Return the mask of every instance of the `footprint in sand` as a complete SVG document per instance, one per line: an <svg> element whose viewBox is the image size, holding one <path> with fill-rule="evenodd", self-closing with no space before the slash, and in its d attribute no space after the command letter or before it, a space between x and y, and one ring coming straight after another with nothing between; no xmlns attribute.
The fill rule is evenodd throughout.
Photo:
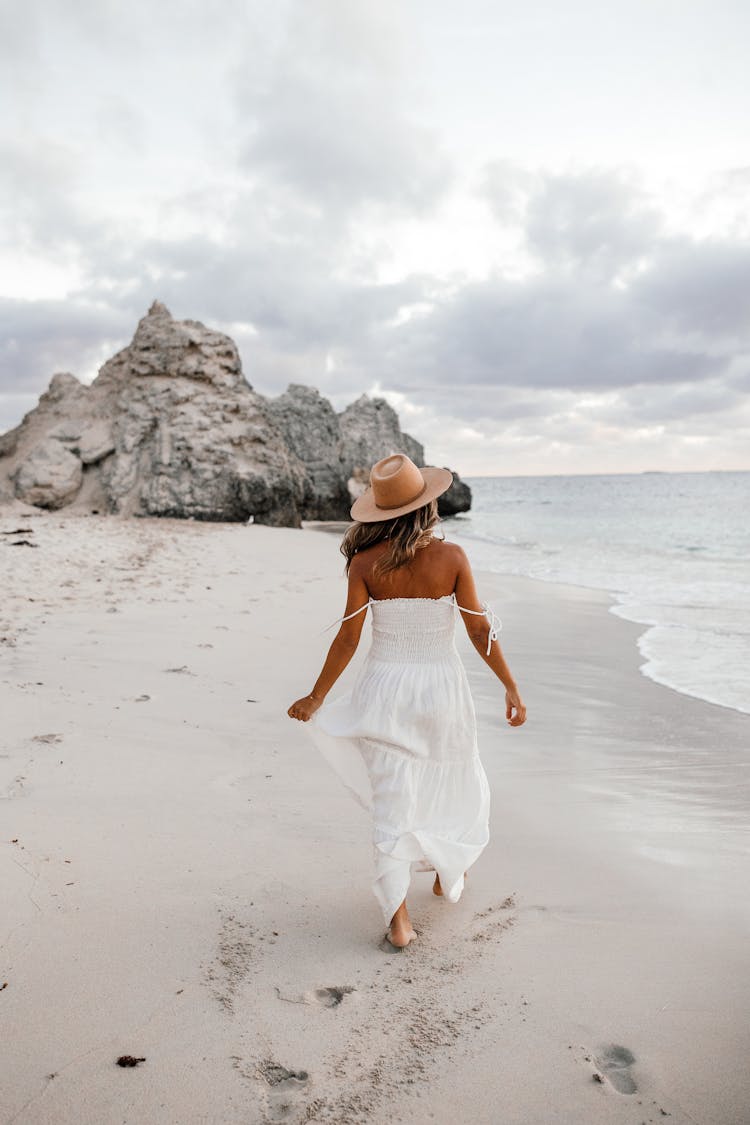
<svg viewBox="0 0 750 1125"><path fill-rule="evenodd" d="M222 920L218 940L218 946L215 961L206 968L205 978L214 996L228 1013L234 1013L234 999L251 972L258 956L262 939L250 922L236 917L234 913L227 913L222 910Z"/></svg>
<svg viewBox="0 0 750 1125"><path fill-rule="evenodd" d="M344 986L340 987L333 987L319 988L306 995L306 999L323 1007L330 1008L339 1006L343 1000L345 996L356 990L351 986Z"/></svg>
<svg viewBox="0 0 750 1125"><path fill-rule="evenodd" d="M489 907L485 910L475 914L475 919L482 919L487 917L496 911L503 910L508 910L514 908L516 905L515 895L512 894L508 896L500 903Z"/></svg>
<svg viewBox="0 0 750 1125"><path fill-rule="evenodd" d="M624 1094L631 1094L636 1091L637 1085L630 1072L630 1068L635 1061L635 1057L630 1050L623 1046L615 1044L609 1044L594 1059L599 1069L617 1091Z"/></svg>
<svg viewBox="0 0 750 1125"><path fill-rule="evenodd" d="M471 942L479 943L495 940L500 934L513 926L516 920L516 915L511 913L517 905L514 895L509 895L501 902L475 914L473 921L481 923L479 927L471 937Z"/></svg>
<svg viewBox="0 0 750 1125"><path fill-rule="evenodd" d="M345 996L357 990L352 986L337 986L325 987L309 990L297 998L284 996L277 985L276 990L279 999L289 1003L313 1005L326 1008L338 1007L342 1002Z"/></svg>
<svg viewBox="0 0 750 1125"><path fill-rule="evenodd" d="M269 1121L282 1121L294 1112L300 1096L305 1092L309 1079L308 1072L304 1070L290 1070L271 1060L266 1060L258 1066L258 1074L268 1086L267 1098Z"/></svg>

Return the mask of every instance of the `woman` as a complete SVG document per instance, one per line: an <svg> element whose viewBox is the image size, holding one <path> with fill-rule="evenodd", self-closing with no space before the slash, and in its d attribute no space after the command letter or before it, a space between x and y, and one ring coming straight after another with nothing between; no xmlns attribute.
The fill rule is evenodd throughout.
<svg viewBox="0 0 750 1125"><path fill-rule="evenodd" d="M506 688L506 718L513 728L525 722L526 710L496 639L498 625L493 611L479 602L469 561L461 548L433 535L438 522L437 499L453 482L449 469L418 468L407 456L399 454L381 460L371 468L370 488L351 507L352 525L341 542L349 581L346 611L313 690L288 708L289 717L310 723L315 743L362 805L373 813L375 869L373 888L389 927L385 938L401 949L415 938L405 901L413 865L436 872L433 891L455 903L462 893L465 874L488 843L489 787L478 753L475 714L466 674L454 643L455 610L460 611L473 645ZM372 608L374 640L351 693L324 706L327 695L356 652L367 607Z"/></svg>

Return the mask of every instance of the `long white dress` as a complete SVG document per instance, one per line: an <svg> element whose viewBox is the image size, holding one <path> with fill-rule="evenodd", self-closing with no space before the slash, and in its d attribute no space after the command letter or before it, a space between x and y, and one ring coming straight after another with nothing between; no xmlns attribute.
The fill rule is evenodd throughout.
<svg viewBox="0 0 750 1125"><path fill-rule="evenodd" d="M373 889L388 924L407 893L413 868L437 871L446 900L457 902L464 887L464 874L480 855L489 840L490 789L478 750L475 710L466 673L455 643L456 595L439 598L370 599L349 617L372 607L372 643L351 691L323 705L306 725L315 744L360 804L372 813L375 872ZM481 613L488 617L488 652L501 624L486 604Z"/></svg>

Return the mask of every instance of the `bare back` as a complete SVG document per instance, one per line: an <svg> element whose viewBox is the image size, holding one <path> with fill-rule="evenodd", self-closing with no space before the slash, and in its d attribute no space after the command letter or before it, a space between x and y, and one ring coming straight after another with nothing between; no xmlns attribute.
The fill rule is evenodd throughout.
<svg viewBox="0 0 750 1125"><path fill-rule="evenodd" d="M374 576L373 571L376 563L388 549L388 543L378 544L360 553L357 557L360 573L370 597L378 600L392 598L438 598L451 595L455 591L464 554L456 545L433 539L427 546L418 549L413 560L397 570L384 576Z"/></svg>
<svg viewBox="0 0 750 1125"><path fill-rule="evenodd" d="M357 613L369 599L382 600L398 598L424 598L435 599L455 595L467 632L475 644L484 645L487 640L487 624L482 605L479 600L469 560L461 546L433 538L425 547L418 549L414 558L402 567L384 576L377 576L373 573L376 561L388 550L388 543L377 544L358 552L350 563L347 604L339 635L356 649L364 619Z"/></svg>

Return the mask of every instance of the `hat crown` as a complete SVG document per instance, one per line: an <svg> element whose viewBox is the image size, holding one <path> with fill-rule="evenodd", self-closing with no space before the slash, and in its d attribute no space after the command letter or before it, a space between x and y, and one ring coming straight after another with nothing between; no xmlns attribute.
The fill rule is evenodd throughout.
<svg viewBox="0 0 750 1125"><path fill-rule="evenodd" d="M370 487L354 501L351 510L352 519L362 522L380 522L400 517L428 504L449 489L453 481L453 475L449 469L432 467L418 468L406 454L393 454L373 464L370 474Z"/></svg>
<svg viewBox="0 0 750 1125"><path fill-rule="evenodd" d="M370 483L373 497L376 507L382 510L397 509L418 499L426 490L426 481L418 467L405 454L394 454L379 461L371 468Z"/></svg>

